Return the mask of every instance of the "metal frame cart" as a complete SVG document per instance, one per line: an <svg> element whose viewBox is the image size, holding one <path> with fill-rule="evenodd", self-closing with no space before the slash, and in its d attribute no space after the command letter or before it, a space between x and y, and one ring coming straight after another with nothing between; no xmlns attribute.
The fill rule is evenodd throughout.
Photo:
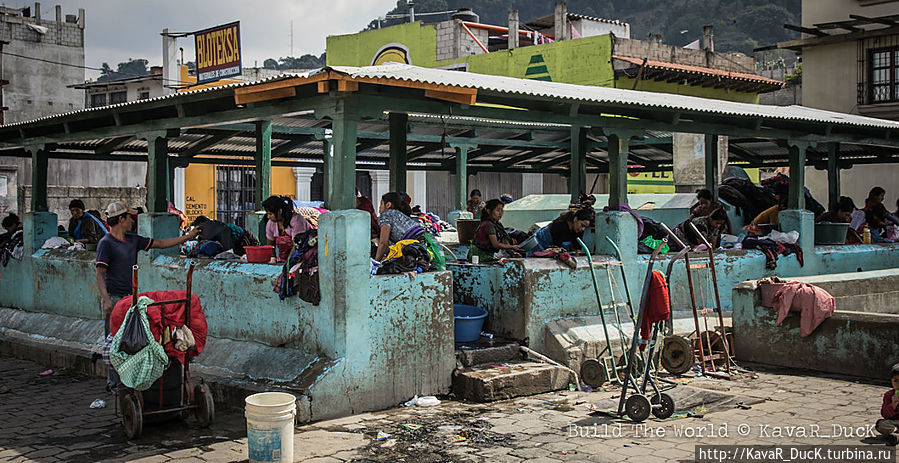
<svg viewBox="0 0 899 463"><path fill-rule="evenodd" d="M712 246L692 223L688 223L694 233L703 241L708 253L708 262L691 263L688 255L684 256L694 322L694 331L684 338L669 332L665 339L661 358L663 367L670 373L680 375L690 370L698 356L702 374L714 377L729 379L733 365L730 334L726 332L721 308L713 250ZM716 314L719 327L709 328L709 312ZM694 282L693 272L696 271L698 278L705 268L708 272L704 279ZM710 295L714 296L714 305L710 307L707 304ZM724 372L719 371L715 361L723 364ZM697 282L699 287L700 302L697 302ZM704 331L700 326L700 314L702 316Z"/></svg>
<svg viewBox="0 0 899 463"><path fill-rule="evenodd" d="M652 362L646 361L642 373L642 385L638 383L630 368L626 368L617 413L618 417L625 414L632 420L636 422L642 422L652 414L661 419L669 418L674 412L674 400L667 394L663 393L650 373ZM636 330L639 330L646 315L646 302L655 262L662 247L668 242L666 237L650 256L646 276L644 280L638 318L635 328L634 336L632 336L627 365L632 365L636 357L638 344L649 345L645 358L652 359L657 343L656 341L660 331L664 330L664 321L653 324L649 340L640 340ZM651 386L653 391L651 398L647 396L647 386ZM629 384L633 389L631 396L627 395Z"/></svg>
<svg viewBox="0 0 899 463"><path fill-rule="evenodd" d="M628 359L627 352L625 346L629 341L622 327L622 319L619 313L619 308L627 307L630 322L635 323L635 318L629 291L627 287L625 274L620 257L620 251L613 241L606 237L615 249L618 262L604 264L594 263L590 252L585 244L578 238L578 243L585 254L591 271L591 277L603 330L606 345L595 359L586 359L582 364L580 372L581 379L587 384L594 387L599 387L607 381L614 383L621 383L620 373L627 370L627 366L632 364ZM602 266L606 270L611 298L611 304L603 304L598 281L595 272L596 266ZM606 318L606 314L614 315L617 329L620 337L620 357L616 358L612 345ZM624 280L624 292L628 302L617 302L615 296L615 289L621 290L615 281L610 268L611 264L619 266Z"/></svg>
<svg viewBox="0 0 899 463"><path fill-rule="evenodd" d="M209 427L214 417L214 404L211 392L203 380L192 388L189 367L188 353L185 351L185 361L182 368L179 360L171 358L162 377L158 379L145 391L138 391L120 384L116 409L117 414L120 405L122 414L122 424L129 439L135 439L141 434L145 417L184 416L192 410L201 427ZM185 303L185 319L184 326L190 328L193 262L191 262L187 273L185 298L152 302L147 308L158 307L161 312L166 304ZM138 295L138 265L132 267L132 308L136 306ZM179 392L179 397L172 400L173 389ZM164 313L162 315L163 330L167 330ZM177 388L165 387L175 382Z"/></svg>

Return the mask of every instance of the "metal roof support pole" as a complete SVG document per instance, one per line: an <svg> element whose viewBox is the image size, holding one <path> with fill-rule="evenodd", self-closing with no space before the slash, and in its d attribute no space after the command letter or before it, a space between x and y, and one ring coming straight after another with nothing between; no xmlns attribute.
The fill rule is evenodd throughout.
<svg viewBox="0 0 899 463"><path fill-rule="evenodd" d="M716 134L705 134L705 187L712 193L713 200L717 200L718 196L719 174L719 136Z"/></svg>
<svg viewBox="0 0 899 463"><path fill-rule="evenodd" d="M834 142L827 145L828 157L827 167L828 181L828 204L831 211L836 210L841 192L840 183L840 169L838 165L839 149L839 143Z"/></svg>
<svg viewBox="0 0 899 463"><path fill-rule="evenodd" d="M587 127L571 125L570 158L569 190L571 197L571 203L577 203L581 192L586 193L587 188L586 183L586 158L588 146L587 145Z"/></svg>
<svg viewBox="0 0 899 463"><path fill-rule="evenodd" d="M810 143L806 141L788 140L789 154L790 179L788 209L800 210L805 209L805 197L804 193L806 156Z"/></svg>
<svg viewBox="0 0 899 463"><path fill-rule="evenodd" d="M169 177L169 161L166 132L153 132L140 137L146 139L148 143L148 178L147 191L148 197L147 204L149 212L154 212L159 213L168 211L167 203L171 195L168 189L170 184Z"/></svg>
<svg viewBox="0 0 899 463"><path fill-rule="evenodd" d="M270 196L271 188L271 154L272 120L255 121L255 135L256 149L254 157L255 161L256 180L255 191L255 202L256 210L260 210L263 208L262 203Z"/></svg>
<svg viewBox="0 0 899 463"><path fill-rule="evenodd" d="M407 160L407 147L408 115L405 113L390 112L388 117L389 121L389 169L390 173L389 184L390 191L399 192L405 192L407 189L406 182Z"/></svg>
<svg viewBox="0 0 899 463"><path fill-rule="evenodd" d="M30 152L32 160L32 183L31 208L32 212L48 212L48 206L47 194L48 186L48 157L49 147L40 145L25 146L26 151Z"/></svg>
<svg viewBox="0 0 899 463"><path fill-rule="evenodd" d="M347 110L347 101L343 100L338 103L338 109L334 112L332 120L333 152L329 174L325 180L328 184L325 189L332 195L327 200L327 207L331 210L350 210L356 208L356 172L357 116L354 112Z"/></svg>
<svg viewBox="0 0 899 463"><path fill-rule="evenodd" d="M627 170L630 134L609 133L607 136L608 140L609 174L609 189L610 193L609 200L609 206L613 207L622 204L627 204Z"/></svg>

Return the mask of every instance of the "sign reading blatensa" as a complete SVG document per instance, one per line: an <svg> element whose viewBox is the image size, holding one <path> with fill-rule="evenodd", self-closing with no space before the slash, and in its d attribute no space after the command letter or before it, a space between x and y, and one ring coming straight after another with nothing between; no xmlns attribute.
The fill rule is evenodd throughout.
<svg viewBox="0 0 899 463"><path fill-rule="evenodd" d="M239 23L240 21L195 32L195 41L197 72L197 83L200 84L242 74Z"/></svg>

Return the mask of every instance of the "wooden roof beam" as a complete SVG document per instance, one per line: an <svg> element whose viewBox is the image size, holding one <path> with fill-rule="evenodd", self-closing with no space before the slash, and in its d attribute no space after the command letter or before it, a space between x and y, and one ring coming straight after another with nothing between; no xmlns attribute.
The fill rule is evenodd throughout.
<svg viewBox="0 0 899 463"><path fill-rule="evenodd" d="M812 35L819 37L826 37L830 35L818 29L814 28L810 28L788 24L783 24L785 29L807 34Z"/></svg>

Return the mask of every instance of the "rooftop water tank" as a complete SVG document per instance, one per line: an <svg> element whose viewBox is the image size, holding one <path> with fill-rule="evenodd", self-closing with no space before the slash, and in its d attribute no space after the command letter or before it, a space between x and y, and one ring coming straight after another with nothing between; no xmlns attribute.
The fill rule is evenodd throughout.
<svg viewBox="0 0 899 463"><path fill-rule="evenodd" d="M475 13L469 8L460 8L452 15L452 19L458 19L463 21L472 22L479 22L479 16Z"/></svg>

